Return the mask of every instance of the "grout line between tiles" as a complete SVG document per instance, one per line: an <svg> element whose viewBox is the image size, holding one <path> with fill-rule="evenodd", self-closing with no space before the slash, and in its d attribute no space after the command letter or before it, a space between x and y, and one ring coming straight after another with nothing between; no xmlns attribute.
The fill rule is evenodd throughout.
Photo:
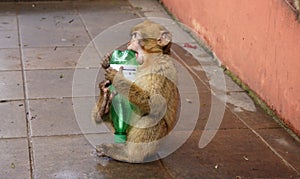
<svg viewBox="0 0 300 179"><path fill-rule="evenodd" d="M300 175L300 171L299 171L290 163L282 156L277 152L275 148L271 147L273 146L269 144L262 136L245 121L240 117L233 111L229 108L229 109L243 124L253 133L270 149L277 157L281 159L281 160L286 166L290 168L294 171L295 171L297 175Z"/></svg>
<svg viewBox="0 0 300 179"><path fill-rule="evenodd" d="M185 68L191 73L200 81L201 81L202 84L206 87L208 88L206 89L210 89L210 87L196 74L191 67L190 67L182 60L180 60L182 58L175 52L175 51L171 49L172 54L174 54L179 60L177 60L177 61L183 65L184 65Z"/></svg>
<svg viewBox="0 0 300 179"><path fill-rule="evenodd" d="M88 28L84 20L84 19L80 13L75 5L73 3L73 6L77 15L79 16L79 18L83 25L85 30L88 35L89 38L92 43L93 47L95 48L97 53L99 56L100 57L102 56L100 51L97 47L97 46L94 41L93 38L93 37L89 30L88 29Z"/></svg>
<svg viewBox="0 0 300 179"><path fill-rule="evenodd" d="M82 133L66 134L58 134L54 135L56 134L52 135L35 135L31 137L33 138L41 138L56 137L74 137L90 135L99 135L110 134L113 132L104 132L94 133L90 132L92 133Z"/></svg>
<svg viewBox="0 0 300 179"><path fill-rule="evenodd" d="M55 70L60 71L67 70L71 71L78 70L90 70L92 69L97 70L100 68L98 67L70 67L54 68L45 68L27 69L24 67L25 69L22 70L26 72L35 71L53 71ZM15 70L10 70L13 71L17 71Z"/></svg>
<svg viewBox="0 0 300 179"><path fill-rule="evenodd" d="M21 34L19 22L19 12L16 12L17 25L19 49L20 57L21 68L22 74L23 87L24 97L24 104L26 120L27 137L28 149L29 160L30 170L30 177L33 178L34 174L34 165L33 150L32 137L31 126L29 118L30 114L28 97L27 90L26 77L25 68L23 60L23 51L22 47Z"/></svg>

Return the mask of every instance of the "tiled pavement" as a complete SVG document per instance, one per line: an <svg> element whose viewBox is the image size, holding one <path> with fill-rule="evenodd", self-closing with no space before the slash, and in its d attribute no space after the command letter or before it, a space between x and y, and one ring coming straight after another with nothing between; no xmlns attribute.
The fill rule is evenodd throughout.
<svg viewBox="0 0 300 179"><path fill-rule="evenodd" d="M29 2L0 2L0 169L0 178L171 178L295 178L300 177L300 144L250 100L246 93L232 82L215 64L210 56L184 31L172 20L153 18L167 27L173 34L174 44L172 51L178 69L181 100L180 118L177 126L166 140L159 153L164 158L158 161L142 164L129 164L96 157L93 145L100 143L112 141L112 133L104 126L95 126L90 119L90 112L97 95L97 82L103 78L103 71L98 72L99 60L104 53L124 44L129 37L128 33L131 26L141 21L140 16L170 18L159 3L153 0L113 0L107 1L51 1ZM216 133L210 142L208 137ZM228 98L224 106L224 96Z"/></svg>

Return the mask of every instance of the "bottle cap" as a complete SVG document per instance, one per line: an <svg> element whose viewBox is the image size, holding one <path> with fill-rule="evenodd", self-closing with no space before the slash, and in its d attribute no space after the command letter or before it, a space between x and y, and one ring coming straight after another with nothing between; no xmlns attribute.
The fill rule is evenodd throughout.
<svg viewBox="0 0 300 179"><path fill-rule="evenodd" d="M126 134L115 134L114 138L114 142L117 143L125 143L127 139Z"/></svg>

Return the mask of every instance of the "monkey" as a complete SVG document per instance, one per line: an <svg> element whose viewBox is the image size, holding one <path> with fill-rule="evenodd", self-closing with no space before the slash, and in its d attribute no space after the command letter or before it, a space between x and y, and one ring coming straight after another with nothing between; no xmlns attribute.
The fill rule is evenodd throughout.
<svg viewBox="0 0 300 179"><path fill-rule="evenodd" d="M132 50L136 53L138 65L136 75L136 80L132 82L126 79L122 73L122 66L118 71L109 67L109 61L110 55L106 55L102 61L102 67L105 71L105 79L99 84L100 92L100 96L93 110L92 115L94 121L99 122L105 121L111 123L109 112L111 101L115 94L111 94L107 86L110 84L114 85L117 93L125 96L130 102L136 106L135 114L131 116L129 127L127 130L127 140L125 144L111 143L103 143L95 148L99 156L106 156L118 161L132 163L138 163L147 162L149 158L156 156L160 145L160 140L170 132L174 127L177 121L178 113L178 109L180 106L180 98L177 86L177 71L170 54L172 35L165 27L152 21L147 20L131 28L131 38L127 45L127 49Z"/></svg>
<svg viewBox="0 0 300 179"><path fill-rule="evenodd" d="M299 23L300 21L300 0L294 0L294 5L297 11L298 18L297 19Z"/></svg>

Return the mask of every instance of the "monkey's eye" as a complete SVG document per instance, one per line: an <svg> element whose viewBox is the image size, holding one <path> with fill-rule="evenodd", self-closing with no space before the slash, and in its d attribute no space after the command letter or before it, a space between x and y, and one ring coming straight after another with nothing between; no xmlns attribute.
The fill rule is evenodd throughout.
<svg viewBox="0 0 300 179"><path fill-rule="evenodd" d="M140 39L140 34L139 36L138 32L134 32L131 34L131 38L132 40L139 39Z"/></svg>
<svg viewBox="0 0 300 179"><path fill-rule="evenodd" d="M133 33L132 33L131 37L132 39L136 39L137 35L137 33L135 32Z"/></svg>

